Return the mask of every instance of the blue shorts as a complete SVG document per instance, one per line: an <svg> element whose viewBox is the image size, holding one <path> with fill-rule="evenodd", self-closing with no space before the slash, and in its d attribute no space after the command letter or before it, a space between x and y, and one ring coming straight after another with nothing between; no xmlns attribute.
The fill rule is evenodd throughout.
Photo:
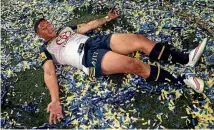
<svg viewBox="0 0 214 130"><path fill-rule="evenodd" d="M110 39L112 35L113 34L108 34L110 35L105 35L92 37L87 40L85 44L84 50L84 54L83 61L82 61L84 66L89 67L89 75L93 77L97 77L102 76L104 75L101 68L101 64L103 56L109 51L111 51L110 44Z"/></svg>

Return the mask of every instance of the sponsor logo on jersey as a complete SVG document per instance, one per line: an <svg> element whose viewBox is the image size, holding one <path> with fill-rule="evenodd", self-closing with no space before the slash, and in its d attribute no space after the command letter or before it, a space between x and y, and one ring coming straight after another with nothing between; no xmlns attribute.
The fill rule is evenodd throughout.
<svg viewBox="0 0 214 130"><path fill-rule="evenodd" d="M61 33L56 40L56 44L58 45L62 45L64 48L66 46L67 42L74 33L75 32L70 31L66 31L62 33Z"/></svg>
<svg viewBox="0 0 214 130"><path fill-rule="evenodd" d="M39 58L41 62L42 62L47 59L47 57L45 53L46 52L43 52L41 53Z"/></svg>

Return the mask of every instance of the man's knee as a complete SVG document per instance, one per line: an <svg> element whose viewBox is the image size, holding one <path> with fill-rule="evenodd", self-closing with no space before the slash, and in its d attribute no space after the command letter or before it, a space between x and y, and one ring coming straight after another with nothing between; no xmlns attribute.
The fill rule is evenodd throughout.
<svg viewBox="0 0 214 130"><path fill-rule="evenodd" d="M134 45L139 48L142 48L143 46L142 41L143 41L145 37L143 35L139 34L133 34L133 41L135 44Z"/></svg>

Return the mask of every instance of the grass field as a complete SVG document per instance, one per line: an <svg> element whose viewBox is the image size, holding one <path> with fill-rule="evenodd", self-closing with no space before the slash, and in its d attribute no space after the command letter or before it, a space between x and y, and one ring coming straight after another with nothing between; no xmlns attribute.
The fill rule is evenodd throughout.
<svg viewBox="0 0 214 130"><path fill-rule="evenodd" d="M15 72L11 74L11 78L5 79L1 81L2 98L1 101L1 128L31 128L35 127L40 128L73 128L77 127L73 124L67 125L60 123L50 126L46 123L48 123L49 114L46 111L47 104L50 102L50 95L46 86L44 82L43 73L42 67L37 66L35 67L31 67L20 72ZM142 93L142 88L138 86L133 97L130 97L129 108L127 105L115 104L114 107L123 109L125 114L129 113L129 117L137 118L137 121L130 123L132 126L127 128L139 128L144 129L151 128L166 128L170 129L177 128L194 128L197 123L196 117L193 124L192 119L189 123L186 118L193 119L186 111L186 107L192 107L192 103L195 97L200 97L203 95L191 94L184 89L184 92L180 97L173 101L175 108L173 113L169 108L169 103L166 104L166 100L160 100L162 95L154 92L150 92ZM75 19L68 23L72 25L90 21L94 19L101 18L105 16L108 9L104 7L102 10L98 11L97 15L91 14L92 10L89 8L85 8L83 7L78 9L73 10L74 14L79 14L78 18ZM117 21L113 21L106 25L101 29L102 31L109 30L114 30L117 25L123 29L124 28L129 32L133 32L137 31L134 25L129 24L129 20L125 16L120 19L122 24L121 27ZM116 84L111 90L123 87L123 83L127 75L120 74L118 75L113 75L106 79L102 79L108 84ZM7 33L6 34L7 30L2 30L2 41L9 41L11 35ZM60 81L61 96L70 88L64 86L62 81ZM12 46L8 44L2 43L6 49L13 53L14 49ZM15 61L15 56L12 56L10 65L16 66L19 62ZM193 41L195 34L194 32L187 36L190 36L185 40ZM74 74L72 78L76 81L80 81L79 77ZM61 75L60 68L58 71L58 79L64 79ZM183 45L191 48L196 45L189 45L185 44ZM63 98L61 102L68 102L68 100ZM70 93L63 96L67 95L69 96L73 94L69 92ZM64 109L69 111L69 108L65 107ZM29 59L21 59L21 61L26 60L31 60ZM94 128L98 128L100 127L95 125ZM17 41L17 45L22 44ZM199 62L203 64L203 60ZM82 126L79 123L77 126ZM97 84L100 82L99 79ZM129 86L132 87L137 87L135 86ZM65 120L62 122L66 122ZM68 117L70 116L66 115Z"/></svg>

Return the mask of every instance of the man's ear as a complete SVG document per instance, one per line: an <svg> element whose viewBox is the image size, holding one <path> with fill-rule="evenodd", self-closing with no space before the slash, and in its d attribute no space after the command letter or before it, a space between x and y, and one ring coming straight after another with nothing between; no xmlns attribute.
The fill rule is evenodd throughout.
<svg viewBox="0 0 214 130"><path fill-rule="evenodd" d="M38 33L40 32L35 33L40 37L43 37Z"/></svg>

